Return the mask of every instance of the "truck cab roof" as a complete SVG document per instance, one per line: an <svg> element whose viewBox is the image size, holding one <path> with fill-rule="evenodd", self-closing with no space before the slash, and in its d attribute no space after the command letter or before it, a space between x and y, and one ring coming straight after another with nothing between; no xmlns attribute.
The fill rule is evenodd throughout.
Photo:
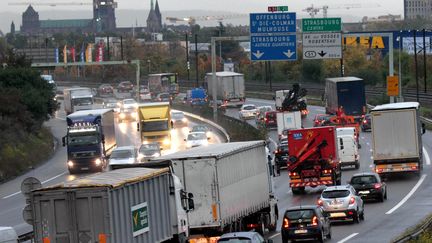
<svg viewBox="0 0 432 243"><path fill-rule="evenodd" d="M372 113L373 111L390 110L394 110L407 109L411 109L413 108L418 109L420 105L418 102L400 102L398 103L393 103L381 105L379 105L372 109Z"/></svg>
<svg viewBox="0 0 432 243"><path fill-rule="evenodd" d="M343 82L358 81L362 81L363 79L357 77L353 77L351 76L349 77L342 77L328 78L325 80L332 82Z"/></svg>
<svg viewBox="0 0 432 243"><path fill-rule="evenodd" d="M84 116L98 116L106 113L112 111L112 109L95 109L93 110L83 110L77 111L67 116L69 118L76 118Z"/></svg>

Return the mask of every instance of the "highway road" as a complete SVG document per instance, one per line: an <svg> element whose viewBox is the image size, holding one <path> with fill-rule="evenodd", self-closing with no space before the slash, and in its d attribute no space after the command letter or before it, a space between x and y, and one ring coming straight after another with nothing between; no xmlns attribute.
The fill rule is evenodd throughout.
<svg viewBox="0 0 432 243"><path fill-rule="evenodd" d="M415 225L427 215L432 212L432 196L430 192L432 187L431 168L429 155L432 154L432 134L428 131L423 137L425 164L423 173L420 177L413 175L404 175L397 178L389 178L387 182L388 188L388 199L384 203L370 202L365 203L365 220L358 224L349 223L332 225L332 239L326 242L356 242L360 243L367 242L389 242L401 234L407 229ZM305 195L293 195L289 186L289 178L286 170L282 170L279 177L274 178L274 185L275 193L279 200L278 204L280 212L278 226L278 232L280 228L283 214L286 209L292 206L315 204L323 188L324 187L312 188L307 188ZM358 170L352 169L343 169L342 183L346 183L351 177L355 173L372 170L371 149L371 141L370 132L362 132L360 136L362 148L360 150L360 157L361 165ZM324 113L324 107L309 106L310 113L303 123L304 127L308 127L312 126L312 119L317 114ZM258 106L267 105L274 105L274 101L249 98L247 102ZM227 109L226 115L238 118L238 109ZM279 232L268 236L276 243L282 242ZM268 134L273 141L277 141L277 132L271 129ZM249 120L249 124L255 124L254 120Z"/></svg>
<svg viewBox="0 0 432 243"><path fill-rule="evenodd" d="M54 154L49 160L38 167L12 180L0 185L0 226L13 226L19 235L32 231L32 227L25 222L22 217L22 211L25 206L25 199L20 191L20 187L22 180L28 177L34 177L40 180L43 186L47 186L72 180L76 178L90 175L86 174L70 175L67 169L66 163L67 159L66 152L66 148L61 146L61 138L65 135L66 131L65 114L62 106L53 118L44 124L50 128L56 140L56 146ZM116 136L117 146L122 146L131 145L140 146L140 141L139 135L136 129L136 122L125 122L120 124L116 123ZM185 143L183 140L189 132L189 128L197 123L189 121L188 127L178 128L172 130L173 143L171 150L162 151L162 155L185 149ZM224 140L214 133L208 143L219 143Z"/></svg>

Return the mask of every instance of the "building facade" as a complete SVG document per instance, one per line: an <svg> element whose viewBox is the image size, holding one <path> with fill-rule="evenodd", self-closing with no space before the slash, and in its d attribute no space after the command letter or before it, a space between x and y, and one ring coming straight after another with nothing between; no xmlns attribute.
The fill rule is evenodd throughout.
<svg viewBox="0 0 432 243"><path fill-rule="evenodd" d="M404 0L404 18L407 19L414 19L420 17L420 18L431 19L432 17L432 0Z"/></svg>

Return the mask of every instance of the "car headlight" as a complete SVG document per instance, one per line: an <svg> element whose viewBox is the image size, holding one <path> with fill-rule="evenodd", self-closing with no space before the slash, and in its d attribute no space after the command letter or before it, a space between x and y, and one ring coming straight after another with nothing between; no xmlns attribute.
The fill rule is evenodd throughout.
<svg viewBox="0 0 432 243"><path fill-rule="evenodd" d="M160 153L155 153L151 156L154 157L159 157L160 155Z"/></svg>
<svg viewBox="0 0 432 243"><path fill-rule="evenodd" d="M140 153L139 153L137 157L137 158L139 161L143 159L144 157L144 155Z"/></svg>
<svg viewBox="0 0 432 243"><path fill-rule="evenodd" d="M74 165L73 161L69 160L67 163L68 167L73 167Z"/></svg>
<svg viewBox="0 0 432 243"><path fill-rule="evenodd" d="M120 113L119 117L122 119L124 119L126 116L126 114L124 113Z"/></svg>
<svg viewBox="0 0 432 243"><path fill-rule="evenodd" d="M167 138L163 140L163 145L170 145L170 140Z"/></svg>
<svg viewBox="0 0 432 243"><path fill-rule="evenodd" d="M134 112L130 115L134 118L138 117L136 116L138 115Z"/></svg>
<svg viewBox="0 0 432 243"><path fill-rule="evenodd" d="M98 166L103 162L98 158L94 161L96 166Z"/></svg>
<svg viewBox="0 0 432 243"><path fill-rule="evenodd" d="M210 137L211 136L211 132L209 131L207 131L206 134L207 137Z"/></svg>
<svg viewBox="0 0 432 243"><path fill-rule="evenodd" d="M141 143L144 144L148 144L150 142L146 140L145 140Z"/></svg>
<svg viewBox="0 0 432 243"><path fill-rule="evenodd" d="M184 122L187 122L188 121L187 118L182 118L183 123Z"/></svg>
<svg viewBox="0 0 432 243"><path fill-rule="evenodd" d="M203 140L203 145L206 146L208 145L208 141L206 139L204 142Z"/></svg>

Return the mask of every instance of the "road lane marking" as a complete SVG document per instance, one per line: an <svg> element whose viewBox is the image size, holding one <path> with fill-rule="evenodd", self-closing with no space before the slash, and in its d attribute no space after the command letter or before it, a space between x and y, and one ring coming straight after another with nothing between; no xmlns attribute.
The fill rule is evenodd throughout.
<svg viewBox="0 0 432 243"><path fill-rule="evenodd" d="M430 158L428 153L426 149L424 148L426 147L421 148L423 149L424 157L425 155L426 164L429 165L431 164Z"/></svg>
<svg viewBox="0 0 432 243"><path fill-rule="evenodd" d="M343 243L349 240L359 234L360 233L354 233L341 240L336 243Z"/></svg>
<svg viewBox="0 0 432 243"><path fill-rule="evenodd" d="M427 175L425 174L423 175L422 175L418 182L416 184L411 190L398 204L384 214L390 215L388 214L391 214L404 204L415 192L418 189L425 179Z"/></svg>
<svg viewBox="0 0 432 243"><path fill-rule="evenodd" d="M40 183L44 184L57 178L66 174L67 173L66 171L62 173L46 180ZM17 191L19 192L16 192L2 198L3 199L7 199L17 195L21 193L21 191Z"/></svg>
<svg viewBox="0 0 432 243"><path fill-rule="evenodd" d="M269 237L268 238L268 239L272 239L280 235L280 233L278 233L273 235Z"/></svg>

